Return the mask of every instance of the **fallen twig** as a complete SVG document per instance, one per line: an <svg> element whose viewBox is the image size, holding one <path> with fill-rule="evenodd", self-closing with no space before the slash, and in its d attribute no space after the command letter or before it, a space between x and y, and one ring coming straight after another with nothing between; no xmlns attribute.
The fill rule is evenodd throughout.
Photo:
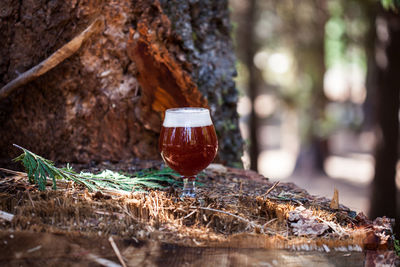
<svg viewBox="0 0 400 267"><path fill-rule="evenodd" d="M138 218L134 217L127 209L126 205L123 206L119 205L118 205L123 211L127 216L128 214L128 218L129 217L136 223L138 223Z"/></svg>
<svg viewBox="0 0 400 267"><path fill-rule="evenodd" d="M270 220L263 225L263 228L270 224L271 223L277 220L279 218L274 218Z"/></svg>
<svg viewBox="0 0 400 267"><path fill-rule="evenodd" d="M32 253L41 249L42 247L42 245L39 245L37 246L27 250L27 253Z"/></svg>
<svg viewBox="0 0 400 267"><path fill-rule="evenodd" d="M182 218L185 219L189 217L195 213L196 212L198 211L196 210L194 210L187 215Z"/></svg>
<svg viewBox="0 0 400 267"><path fill-rule="evenodd" d="M93 212L100 215L115 216L119 219L121 219L125 217L125 215L121 213L117 212L109 212L98 210L97 210Z"/></svg>
<svg viewBox="0 0 400 267"><path fill-rule="evenodd" d="M23 176L27 176L27 174L23 172L16 171L3 168L0 168L0 171L2 171L6 173L17 175Z"/></svg>
<svg viewBox="0 0 400 267"><path fill-rule="evenodd" d="M327 225L336 233L341 237L344 236L348 236L349 234L348 230L340 226L341 225L330 221L325 220L319 217L317 217L318 219Z"/></svg>
<svg viewBox="0 0 400 267"><path fill-rule="evenodd" d="M253 227L257 227L261 229L262 229L262 226L256 223L252 222L247 219L237 215L231 213L226 211L210 208L204 207L200 207L192 206L189 208L194 209L198 209L207 210L215 212L221 213L232 216L251 225Z"/></svg>
<svg viewBox="0 0 400 267"><path fill-rule="evenodd" d="M34 202L33 201L29 193L29 190L26 190L27 194L33 208L35 208Z"/></svg>
<svg viewBox="0 0 400 267"><path fill-rule="evenodd" d="M274 234L276 233L270 230L266 230L265 227L266 226L271 222L275 220L272 220L263 225L258 224L240 216L236 215L226 211L211 208L205 207L201 207L191 206L188 208L194 209L198 209L207 210L224 214L229 215L247 223L249 225L254 228L256 228L260 229L263 233ZM211 222L210 220L209 224ZM208 227L208 224L207 225Z"/></svg>
<svg viewBox="0 0 400 267"><path fill-rule="evenodd" d="M111 244L112 247L115 253L123 267L127 267L117 246L112 237L111 235L108 240Z"/></svg>
<svg viewBox="0 0 400 267"><path fill-rule="evenodd" d="M94 254L90 253L85 256L90 260L91 260L97 263L102 266L109 267L120 267L122 266L114 262L104 258L102 258Z"/></svg>
<svg viewBox="0 0 400 267"><path fill-rule="evenodd" d="M49 57L27 71L23 73L0 89L0 100L8 97L11 92L17 88L33 80L47 72L72 55L81 47L83 42L89 38L93 33L100 31L104 24L102 17L97 19L92 23L82 32L74 38L69 42L60 48Z"/></svg>
<svg viewBox="0 0 400 267"><path fill-rule="evenodd" d="M267 192L262 195L264 199L272 190L273 190L277 187L276 186L281 182L279 181L275 182L267 191Z"/></svg>

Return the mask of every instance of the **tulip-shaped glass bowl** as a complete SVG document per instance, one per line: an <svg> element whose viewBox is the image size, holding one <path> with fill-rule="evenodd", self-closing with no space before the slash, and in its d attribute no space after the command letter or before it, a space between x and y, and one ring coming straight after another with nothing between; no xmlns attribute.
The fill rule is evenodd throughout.
<svg viewBox="0 0 400 267"><path fill-rule="evenodd" d="M209 110L204 108L177 108L165 110L165 116L160 135L159 142L159 148L163 159L167 165L181 175L184 183L183 190L181 197L196 197L195 188L195 183L196 175L210 164L216 156L218 147L218 142L214 127L211 119Z"/></svg>

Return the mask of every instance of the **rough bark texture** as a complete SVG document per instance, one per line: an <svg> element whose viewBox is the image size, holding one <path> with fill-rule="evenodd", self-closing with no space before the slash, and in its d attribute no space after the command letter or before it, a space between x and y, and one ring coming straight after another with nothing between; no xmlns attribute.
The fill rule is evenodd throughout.
<svg viewBox="0 0 400 267"><path fill-rule="evenodd" d="M161 0L163 10L170 20L173 26L172 34L179 37L181 50L186 56L186 62L190 62L190 65L186 64L181 65L190 72L200 91L207 100L214 119L214 124L219 138L220 160L230 165L239 162L242 154L242 147L243 143L238 126L238 116L236 110L236 105L238 98L237 90L232 79L236 75L234 54L230 36L231 28L229 17L228 0L219 1L205 0L190 1L186 0Z"/></svg>
<svg viewBox="0 0 400 267"><path fill-rule="evenodd" d="M18 153L12 149L11 143L17 143L53 160L76 162L100 161L105 160L117 161L124 158L137 157L148 159L160 157L157 149L158 133L164 109L182 104L178 100L174 105L169 101L155 109L148 100L150 94L142 83L151 79L151 72L143 71L136 57L129 59L127 53L127 45L130 28L138 30L139 25L147 25L153 46L169 53L167 57L175 66L172 77L178 72L192 85L187 99L196 99L186 105L208 106L211 110L220 143L219 160L228 164L240 161L242 142L238 128L236 109L237 93L232 77L236 75L230 35L230 26L227 1L152 1L148 0L134 1L61 1L27 0L19 1L7 0L0 3L0 87L4 85L28 69L36 65L78 34L96 18L103 16L105 23L104 30L90 38L77 53L44 75L20 88L0 103L0 163L8 164L10 159ZM167 92L171 99L179 99L175 92L170 92L171 87L158 88L156 94ZM179 84L179 90L183 89L185 84Z"/></svg>

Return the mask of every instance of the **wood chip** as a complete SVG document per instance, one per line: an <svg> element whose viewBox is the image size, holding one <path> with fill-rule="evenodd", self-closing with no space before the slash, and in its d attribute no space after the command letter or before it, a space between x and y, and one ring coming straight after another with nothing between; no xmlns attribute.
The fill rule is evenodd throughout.
<svg viewBox="0 0 400 267"><path fill-rule="evenodd" d="M209 165L206 169L206 170L213 171L219 173L225 173L227 172L227 168L221 164L219 164L213 163Z"/></svg>
<svg viewBox="0 0 400 267"><path fill-rule="evenodd" d="M7 221L11 222L13 220L14 216L13 214L7 212L1 211L0 212L0 218Z"/></svg>
<svg viewBox="0 0 400 267"><path fill-rule="evenodd" d="M334 194L332 200L330 204L330 208L333 209L337 209L335 210L339 209L339 195L338 191L335 186L334 190Z"/></svg>

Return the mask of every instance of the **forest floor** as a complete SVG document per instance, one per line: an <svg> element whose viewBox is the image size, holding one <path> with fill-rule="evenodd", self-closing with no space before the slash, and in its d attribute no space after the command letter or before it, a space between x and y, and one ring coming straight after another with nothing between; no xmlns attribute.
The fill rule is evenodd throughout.
<svg viewBox="0 0 400 267"><path fill-rule="evenodd" d="M305 165L294 172L297 156L296 150L285 149L285 145L273 148L264 147L264 160L261 160L262 166L260 173L269 177L271 181L292 182L308 191L312 195L332 198L335 186L339 192L339 202L353 210L367 214L369 210L369 203L370 185L372 181L374 170L374 161L372 153L373 149L373 133L369 132L365 132L358 135L350 131L343 131L331 136L329 141L330 153L324 164L324 173L313 170L310 166L310 159L305 160Z"/></svg>
<svg viewBox="0 0 400 267"><path fill-rule="evenodd" d="M311 195L315 195L330 198L332 198L335 186L339 192L339 202L353 210L367 214L369 210L369 192L370 188L368 184L362 183L358 183L355 181L351 181L343 179L334 178L327 175L315 173L307 174L295 173L285 179L271 179L271 181L279 180L283 182L292 182L308 191Z"/></svg>

